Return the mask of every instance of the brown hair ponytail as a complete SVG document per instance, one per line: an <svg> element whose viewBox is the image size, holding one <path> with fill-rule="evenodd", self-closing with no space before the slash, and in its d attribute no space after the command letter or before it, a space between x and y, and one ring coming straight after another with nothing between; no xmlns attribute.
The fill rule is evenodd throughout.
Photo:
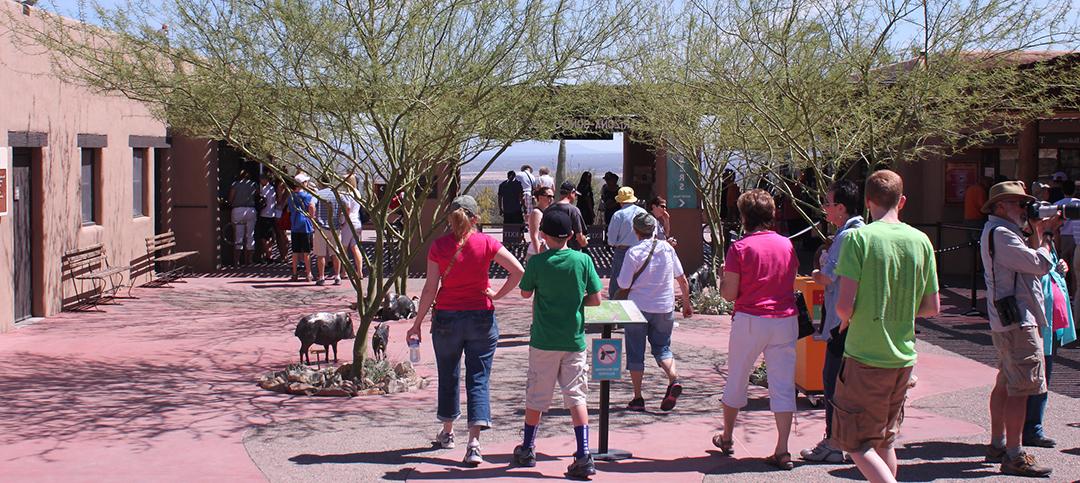
<svg viewBox="0 0 1080 483"><path fill-rule="evenodd" d="M465 242L466 239L473 229L473 224L469 213L463 208L459 208L449 213L449 223L452 231L459 245Z"/></svg>

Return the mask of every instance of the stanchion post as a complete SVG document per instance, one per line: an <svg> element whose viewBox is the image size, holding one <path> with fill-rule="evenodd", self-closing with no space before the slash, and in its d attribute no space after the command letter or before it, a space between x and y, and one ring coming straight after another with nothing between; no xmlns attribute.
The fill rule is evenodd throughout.
<svg viewBox="0 0 1080 483"><path fill-rule="evenodd" d="M970 297L970 309L963 314L966 316L983 316L984 314L977 309L977 289L980 260L980 242L978 238L974 238L969 233L969 247L971 248L972 256L971 263L972 261Z"/></svg>
<svg viewBox="0 0 1080 483"><path fill-rule="evenodd" d="M608 443L609 421L610 385L610 381L606 380L602 380L600 384L600 425L599 454L607 454L609 451ZM602 331L602 337L605 339L610 339L612 334L612 324L604 324Z"/></svg>

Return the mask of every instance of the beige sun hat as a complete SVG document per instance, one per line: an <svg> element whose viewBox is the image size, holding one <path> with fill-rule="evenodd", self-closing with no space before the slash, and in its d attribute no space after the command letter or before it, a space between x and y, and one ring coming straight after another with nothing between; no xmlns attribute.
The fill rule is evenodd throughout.
<svg viewBox="0 0 1080 483"><path fill-rule="evenodd" d="M636 197L634 191L632 187L625 186L620 188L615 199L617 203L623 204L626 203L636 203L638 199Z"/></svg>
<svg viewBox="0 0 1080 483"><path fill-rule="evenodd" d="M988 199L982 207L982 213L989 214L992 210L993 204L999 201L1016 198L1033 201L1037 199L1026 192L1024 183L1021 181L1005 181L992 186L990 190Z"/></svg>

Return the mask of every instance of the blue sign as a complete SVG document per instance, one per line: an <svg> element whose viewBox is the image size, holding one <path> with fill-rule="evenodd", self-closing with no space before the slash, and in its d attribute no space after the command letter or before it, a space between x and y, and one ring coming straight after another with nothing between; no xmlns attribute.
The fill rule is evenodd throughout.
<svg viewBox="0 0 1080 483"><path fill-rule="evenodd" d="M668 151L667 156L667 201L669 209L676 208L694 209L698 208L698 197L697 190L693 181L695 173L692 168L687 169L686 160L674 152Z"/></svg>
<svg viewBox="0 0 1080 483"><path fill-rule="evenodd" d="M611 380L617 380L621 379L622 339L592 339L592 380L596 381Z"/></svg>

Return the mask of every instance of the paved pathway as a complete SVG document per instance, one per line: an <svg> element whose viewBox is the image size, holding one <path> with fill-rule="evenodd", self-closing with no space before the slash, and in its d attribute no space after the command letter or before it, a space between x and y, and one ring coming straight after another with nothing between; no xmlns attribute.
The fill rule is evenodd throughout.
<svg viewBox="0 0 1080 483"><path fill-rule="evenodd" d="M498 315L502 334L495 364L492 403L496 428L484 434L485 465L475 469L460 465L463 449L434 450L430 442L438 428L434 416L434 385L420 392L389 397L313 398L279 395L259 389L253 382L262 372L279 368L296 360L295 320L306 311L344 309L350 292L346 288L301 286L278 278L235 273L192 279L168 289L135 289L136 300L124 300L97 313L66 313L0 337L0 363L5 368L0 409L0 481L301 481L440 480L561 478L574 444L566 411L553 410L542 426L538 444L540 463L536 469L508 469L509 454L519 439L530 305L514 296L499 304ZM599 465L598 481L809 480L858 478L851 465L799 465L792 473L773 472L759 460L772 450L772 423L762 389L752 390L752 402L737 432L737 459L721 457L708 441L718 426L719 398L724 384L727 317L698 317L681 321L673 343L687 391L672 414L656 410L664 385L654 368L647 369L648 413L614 412L611 446L634 451L636 459ZM985 365L927 343L920 343L919 386L912 392L903 435L901 480L996 478L996 467L981 462L981 443L987 439L985 401L994 372ZM1077 400L1053 393L1050 407L1051 435L1063 442L1062 450L1034 450L1037 455L1057 469L1054 481L1080 480ZM816 441L822 432L822 412L800 401L799 423L791 443L793 452ZM402 341L407 322L393 324L390 357L402 360L408 351ZM616 408L629 400L629 383L617 383L612 392ZM435 371L427 344L419 372L430 376ZM599 441L594 410L592 443ZM348 355L352 344L345 341L339 348ZM595 409L598 395L595 385L590 398Z"/></svg>

